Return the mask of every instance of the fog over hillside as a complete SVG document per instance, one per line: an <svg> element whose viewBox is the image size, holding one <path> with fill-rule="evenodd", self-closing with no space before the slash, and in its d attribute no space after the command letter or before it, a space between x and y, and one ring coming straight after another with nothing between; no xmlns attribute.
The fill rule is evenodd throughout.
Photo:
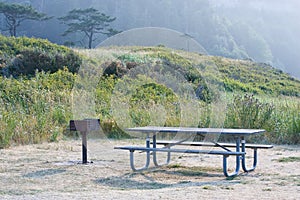
<svg viewBox="0 0 300 200"><path fill-rule="evenodd" d="M179 0L68 0L0 0L2 2L15 2L32 5L40 11L55 17L48 22L36 22L28 21L20 27L19 35L24 35L45 38L62 45L67 41L72 41L78 46L84 46L84 39L82 35L76 34L65 37L60 36L66 28L56 18L62 16L72 9L93 7L108 15L118 18L111 24L113 28L121 31L125 31L136 28L151 27L160 27L169 29L190 35L196 41L204 47L209 54L241 59L250 59L256 61L270 64L296 77L300 78L300 26L299 15L300 1L294 0L283 1L279 0L191 0L184 1ZM94 45L95 47L107 38L100 35ZM1 15L0 25L4 26L4 19ZM7 34L3 30L1 34Z"/></svg>

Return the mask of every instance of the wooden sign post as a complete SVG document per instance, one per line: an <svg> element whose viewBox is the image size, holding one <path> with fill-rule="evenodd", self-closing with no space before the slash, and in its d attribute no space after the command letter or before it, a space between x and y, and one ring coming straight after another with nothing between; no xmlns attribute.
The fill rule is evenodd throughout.
<svg viewBox="0 0 300 200"><path fill-rule="evenodd" d="M87 132L100 130L100 119L86 119L82 120L70 120L70 130L73 131L78 131L81 133L82 137L82 162L83 164L87 164L87 134L89 133Z"/></svg>

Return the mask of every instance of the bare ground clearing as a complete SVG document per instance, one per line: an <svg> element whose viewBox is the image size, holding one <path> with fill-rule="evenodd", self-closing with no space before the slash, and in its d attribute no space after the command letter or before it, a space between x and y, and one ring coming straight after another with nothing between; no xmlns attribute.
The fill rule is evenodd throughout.
<svg viewBox="0 0 300 200"><path fill-rule="evenodd" d="M237 177L229 181L222 174L222 157L214 155L173 154L171 163L168 167L154 168L150 170L134 174L129 167L129 151L113 150L116 145L128 144L129 141L88 140L88 157L93 163L85 165L79 164L81 157L81 140L69 140L59 142L15 147L0 150L0 199L130 199L223 199L300 199L300 146L276 146L272 149L260 150L257 169L250 173L242 173ZM137 153L137 164L143 165L144 159L141 154Z"/></svg>

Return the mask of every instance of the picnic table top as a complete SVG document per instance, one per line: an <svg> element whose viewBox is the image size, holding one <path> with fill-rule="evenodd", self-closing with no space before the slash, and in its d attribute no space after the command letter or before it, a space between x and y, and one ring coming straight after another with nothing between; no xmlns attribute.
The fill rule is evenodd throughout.
<svg viewBox="0 0 300 200"><path fill-rule="evenodd" d="M265 132L265 130L261 129L242 129L222 128L208 128L178 127L168 127L150 126L147 126L143 127L126 128L125 130L133 132L156 133L158 132L173 133L177 133L198 134L218 134L235 135L244 136L256 134Z"/></svg>

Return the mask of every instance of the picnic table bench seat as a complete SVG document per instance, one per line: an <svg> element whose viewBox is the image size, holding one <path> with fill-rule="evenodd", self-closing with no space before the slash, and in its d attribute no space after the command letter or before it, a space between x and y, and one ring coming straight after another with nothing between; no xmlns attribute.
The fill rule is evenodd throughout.
<svg viewBox="0 0 300 200"><path fill-rule="evenodd" d="M220 146L232 148L235 148L236 146L236 144L234 143L222 143L204 142L197 142L187 141L179 143L177 141L163 140L157 140L156 143L158 145L170 146L175 145L196 146L214 147ZM245 146L246 148L255 149L268 149L273 148L273 145L259 144L250 144L246 143ZM152 145L152 142L151 143ZM242 147L242 144L241 145Z"/></svg>
<svg viewBox="0 0 300 200"><path fill-rule="evenodd" d="M137 151L154 152L166 152L183 153L202 154L207 154L222 155L226 156L235 155L235 156L239 155L243 155L246 153L242 152L223 151L209 150L203 150L187 149L161 148L150 148L138 146L121 146L117 147L114 147L115 149L128 150L131 152Z"/></svg>

